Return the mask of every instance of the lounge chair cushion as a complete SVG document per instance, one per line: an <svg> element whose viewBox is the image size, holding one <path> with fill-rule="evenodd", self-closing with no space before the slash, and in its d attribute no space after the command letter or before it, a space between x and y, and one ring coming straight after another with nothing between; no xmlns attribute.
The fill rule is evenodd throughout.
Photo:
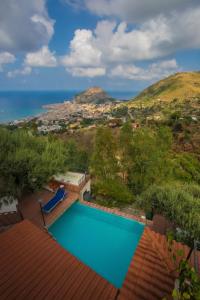
<svg viewBox="0 0 200 300"><path fill-rule="evenodd" d="M67 194L64 188L59 188L56 193L54 197L43 206L42 210L47 213L51 211L58 203L64 199Z"/></svg>

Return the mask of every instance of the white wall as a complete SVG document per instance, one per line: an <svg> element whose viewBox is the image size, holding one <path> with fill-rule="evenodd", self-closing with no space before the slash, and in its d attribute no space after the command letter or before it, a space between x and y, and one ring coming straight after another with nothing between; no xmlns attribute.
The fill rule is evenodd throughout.
<svg viewBox="0 0 200 300"><path fill-rule="evenodd" d="M85 192L86 191L91 192L91 180L89 180L85 185L81 191L80 192L80 200L83 200L83 195Z"/></svg>

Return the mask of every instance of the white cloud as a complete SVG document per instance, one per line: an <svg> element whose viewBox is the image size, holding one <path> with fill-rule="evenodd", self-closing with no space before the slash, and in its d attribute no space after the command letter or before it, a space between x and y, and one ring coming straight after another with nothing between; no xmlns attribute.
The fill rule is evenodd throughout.
<svg viewBox="0 0 200 300"><path fill-rule="evenodd" d="M29 51L33 51L39 48L43 45L48 43L52 36L54 32L54 22L48 15L46 7L46 0L19 0L15 1L11 0L4 1L0 1L0 50L5 51L23 51L21 52Z"/></svg>
<svg viewBox="0 0 200 300"><path fill-rule="evenodd" d="M56 67L57 65L57 60L53 52L50 51L47 46L43 46L40 50L34 52L28 53L27 53L25 57L24 62L21 68L10 71L7 73L7 77L12 78L13 78L19 75L22 76L30 75L32 72L32 68L37 67Z"/></svg>
<svg viewBox="0 0 200 300"><path fill-rule="evenodd" d="M148 81L160 79L161 77L165 77L179 70L177 63L175 59L171 59L173 60L167 60L151 64L146 68L145 69L134 65L119 65L112 69L110 73L111 78L112 77L118 77L133 80L143 80Z"/></svg>
<svg viewBox="0 0 200 300"><path fill-rule="evenodd" d="M166 15L173 11L179 12L186 8L191 7L195 7L199 4L199 0L169 0L165 1L159 0L90 0L78 1L76 0L76 6L79 1L79 7L83 6L83 5L93 13L99 16L110 16L117 17L124 21L137 23L143 21L153 18L159 15Z"/></svg>
<svg viewBox="0 0 200 300"><path fill-rule="evenodd" d="M35 52L29 53L26 55L25 60L24 62L26 66L35 67L53 67L57 66L57 61L55 56L54 53L49 50L47 46L43 46L41 49Z"/></svg>
<svg viewBox="0 0 200 300"><path fill-rule="evenodd" d="M7 77L12 78L13 78L19 75L26 76L26 75L30 75L32 71L31 67L27 66L25 66L21 69L16 69L12 71L10 71L7 73Z"/></svg>
<svg viewBox="0 0 200 300"><path fill-rule="evenodd" d="M169 55L174 53L178 50L187 49L200 48L200 35L196 33L196 28L200 28L200 8L193 10L193 9L185 11L180 15L173 14L169 19L162 16L150 20L133 29L128 29L127 23L121 22L116 28L114 23L102 21L98 23L95 33L96 35L95 40L97 48L101 50L103 59L112 62L123 62L155 59Z"/></svg>
<svg viewBox="0 0 200 300"><path fill-rule="evenodd" d="M15 56L12 54L8 52L0 52L0 71L3 71L3 65L7 64L14 63L15 59Z"/></svg>
<svg viewBox="0 0 200 300"><path fill-rule="evenodd" d="M106 74L106 70L105 68L97 67L84 68L80 68L74 67L76 68L67 69L65 69L73 75L73 76L78 77L87 77L91 78L100 76L104 76Z"/></svg>
<svg viewBox="0 0 200 300"><path fill-rule="evenodd" d="M90 78L98 76L102 76L106 74L106 70L102 64L101 59L102 53L100 49L99 49L92 31L85 29L81 30L80 29L75 31L74 37L70 44L70 53L67 55L61 58L60 63L65 66L67 71L71 73L73 76L82 77L88 77Z"/></svg>
<svg viewBox="0 0 200 300"><path fill-rule="evenodd" d="M90 67L99 66L101 62L101 57L102 53L101 52L95 44L95 38L91 30L81 29L83 30L77 29L74 34L74 37L70 43L70 54L65 56L61 59L61 62L64 66L69 67L69 66L76 67Z"/></svg>
<svg viewBox="0 0 200 300"><path fill-rule="evenodd" d="M35 14L31 18L32 22L34 22L36 24L42 25L45 29L47 33L47 36L52 37L54 32L53 23L55 22L51 21L50 21L43 16Z"/></svg>
<svg viewBox="0 0 200 300"><path fill-rule="evenodd" d="M197 8L184 10L179 16L175 13L169 17L159 16L141 24L131 30L125 22L118 23L111 21L105 20L98 22L95 30L77 29L70 44L70 53L63 58L61 62L64 66L71 69L73 74L79 74L75 70L73 73L73 68L84 68L95 67L107 69L117 65L132 64L138 61L151 60L156 60L173 54L177 51L185 49L191 49L200 48L200 35L196 33L196 28L200 28L200 6Z"/></svg>

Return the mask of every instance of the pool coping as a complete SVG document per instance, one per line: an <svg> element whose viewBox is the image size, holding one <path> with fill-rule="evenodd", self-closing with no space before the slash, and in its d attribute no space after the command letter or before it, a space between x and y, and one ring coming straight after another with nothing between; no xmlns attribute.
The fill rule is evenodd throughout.
<svg viewBox="0 0 200 300"><path fill-rule="evenodd" d="M71 207L74 203L79 202L84 205L89 207L98 209L105 212L116 215L122 217L132 220L136 221L146 226L148 226L152 224L152 221L146 219L146 218L144 219L141 217L130 214L125 213L116 208L110 208L94 203L83 200L78 199L75 200L58 215L51 223L45 226L46 229L49 230L47 229L51 226Z"/></svg>
<svg viewBox="0 0 200 300"><path fill-rule="evenodd" d="M71 206L78 201L80 201L78 198L77 199L70 203L70 205L65 208L61 213L56 216L56 217L52 222L45 226L45 228L49 233L48 228L54 224L68 209L70 209Z"/></svg>
<svg viewBox="0 0 200 300"><path fill-rule="evenodd" d="M46 231L51 237L53 239L58 243L57 241L48 229L48 228L56 222L74 203L79 202L84 205L93 208L95 208L108 213L113 214L120 217L127 218L130 220L136 221L144 225L144 229L137 246L134 252L129 265L123 282L121 287L119 288L114 287L117 291L114 299L124 300L124 295L130 294L130 299L128 296L127 300L134 299L136 298L132 297L132 292L129 292L129 288L128 290L126 286L130 284L130 277L132 277L132 273L135 267L135 260L138 256L138 252L139 254L141 250L141 247L143 247L144 240L146 240L146 234L147 230L151 226L153 222L149 220L141 218L142 217L134 215L126 213L125 213L116 208L110 208L94 203L83 200L77 199L75 200L65 209L59 215L53 222L46 227ZM107 279L106 280L107 282L112 285ZM103 279L106 279L100 275ZM135 286L135 283L133 283L133 286ZM85 265L83 262L82 263Z"/></svg>
<svg viewBox="0 0 200 300"><path fill-rule="evenodd" d="M146 219L146 218L144 219L141 217L134 215L126 213L123 212L116 208L110 208L94 203L83 200L79 200L79 202L87 206L99 209L103 211L107 212L111 214L115 214L115 215L130 219L136 221L145 225L148 226L152 224L152 221Z"/></svg>
<svg viewBox="0 0 200 300"><path fill-rule="evenodd" d="M90 202L83 200L77 199L75 200L57 216L57 218L53 220L53 222L47 226L45 228L47 232L51 237L54 240L66 251L68 251L66 249L62 247L52 233L48 230L50 226L51 226L69 209L77 202L81 204L86 207L88 207L99 210L106 213L120 217L131 221L135 221L144 226L143 231L140 237L137 245L134 251L129 264L128 267L126 274L121 286L117 287L107 279L98 273L93 269L91 269L110 284L114 286L117 290L117 294L115 299L118 299L120 292L123 287L126 280L127 275L136 251L140 243L145 231L145 228L148 227L147 221L145 218L145 220L137 216L125 213L117 209L114 209L99 205L95 203ZM90 268L92 268L91 267L87 265L82 261L80 262L82 263ZM73 253L72 255L78 259Z"/></svg>

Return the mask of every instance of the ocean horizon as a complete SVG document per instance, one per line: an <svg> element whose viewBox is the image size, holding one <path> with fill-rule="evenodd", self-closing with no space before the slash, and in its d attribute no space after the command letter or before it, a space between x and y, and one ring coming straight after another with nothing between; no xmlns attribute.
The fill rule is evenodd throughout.
<svg viewBox="0 0 200 300"><path fill-rule="evenodd" d="M40 114L45 112L45 110L42 106L55 103L60 103L66 101L71 101L76 94L82 92L77 90L63 91L58 91L0 91L0 123L4 123L36 116ZM128 100L136 96L138 92L126 91L107 91L109 95L117 99L122 100Z"/></svg>

